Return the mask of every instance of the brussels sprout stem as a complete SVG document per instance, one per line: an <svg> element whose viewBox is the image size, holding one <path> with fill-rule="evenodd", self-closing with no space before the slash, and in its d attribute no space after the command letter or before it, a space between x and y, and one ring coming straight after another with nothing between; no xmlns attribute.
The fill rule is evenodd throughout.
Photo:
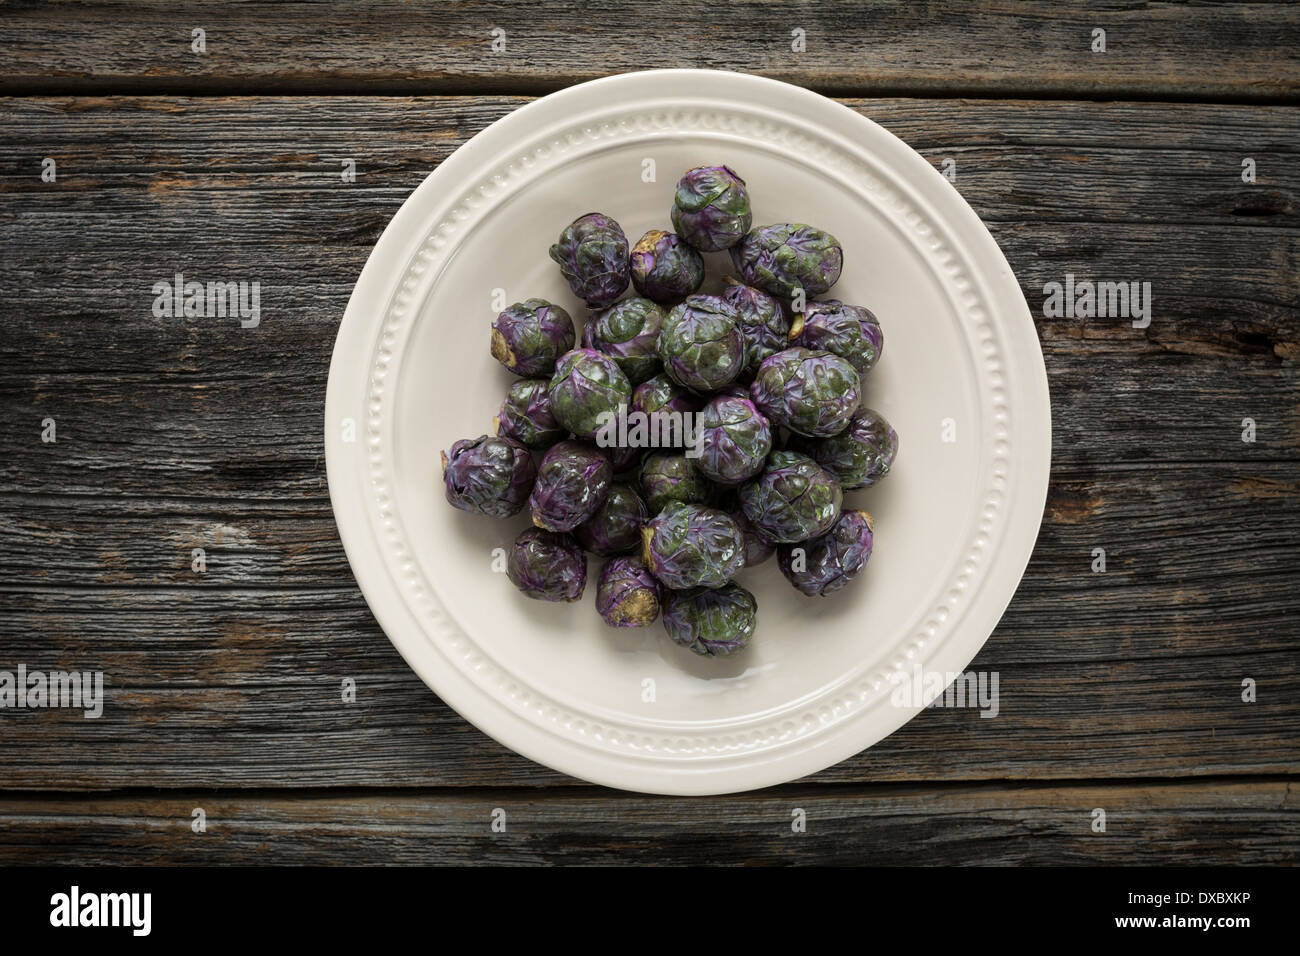
<svg viewBox="0 0 1300 956"><path fill-rule="evenodd" d="M629 595L615 610L615 619L622 623L638 626L645 626L654 621L659 612L659 603L654 594L646 590L639 590Z"/></svg>
<svg viewBox="0 0 1300 956"><path fill-rule="evenodd" d="M504 364L509 368L513 368L517 363L516 359L511 351L505 338L499 330L492 328L491 333L491 341L490 350L493 357Z"/></svg>

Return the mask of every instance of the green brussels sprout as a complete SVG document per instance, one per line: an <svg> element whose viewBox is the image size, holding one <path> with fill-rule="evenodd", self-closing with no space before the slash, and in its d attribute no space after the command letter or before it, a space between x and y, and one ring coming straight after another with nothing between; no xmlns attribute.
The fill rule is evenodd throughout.
<svg viewBox="0 0 1300 956"><path fill-rule="evenodd" d="M865 488L879 481L889 472L898 450L898 435L881 414L864 406L852 416L846 429L837 435L822 439L807 439L797 436L792 439L791 447L806 454L833 475L845 490Z"/></svg>
<svg viewBox="0 0 1300 956"><path fill-rule="evenodd" d="M498 414L494 420L497 434L514 440L530 448L545 448L566 437L567 433L554 418L550 407L548 379L520 379L512 384Z"/></svg>
<svg viewBox="0 0 1300 956"><path fill-rule="evenodd" d="M620 628L649 626L658 616L663 588L639 557L630 556L613 558L605 566L599 579L596 600L597 611L609 626Z"/></svg>
<svg viewBox="0 0 1300 956"><path fill-rule="evenodd" d="M857 372L849 362L831 353L811 351L796 347L775 354L763 362L750 388L750 395L756 406L773 422L807 437L825 437L842 432L860 403L860 380Z"/></svg>
<svg viewBox="0 0 1300 956"><path fill-rule="evenodd" d="M740 318L740 328L745 341L746 357L743 375L752 376L766 358L787 348L790 331L790 323L780 302L774 297L759 289L748 286L729 277L725 279L727 285L720 297L735 308Z"/></svg>
<svg viewBox="0 0 1300 956"><path fill-rule="evenodd" d="M540 298L531 298L510 306L498 315L492 326L491 339L491 354L508 370L523 377L550 376L559 356L573 348L575 341L573 321L569 313L560 307Z"/></svg>
<svg viewBox="0 0 1300 956"><path fill-rule="evenodd" d="M512 439L484 436L455 442L448 451L441 454L442 475L447 501L458 509L491 517L503 518L519 513L528 498L537 474L533 459L526 448Z"/></svg>
<svg viewBox="0 0 1300 956"><path fill-rule="evenodd" d="M770 559L775 552L776 547L745 515L742 508L737 505L736 509L729 512L741 530L744 541L744 553L743 568L749 568L755 567Z"/></svg>
<svg viewBox="0 0 1300 956"><path fill-rule="evenodd" d="M707 480L684 453L664 452L654 452L644 456L639 477L642 496L651 515L656 515L671 502L706 504L711 498L712 490Z"/></svg>
<svg viewBox="0 0 1300 956"><path fill-rule="evenodd" d="M752 229L730 252L734 264L745 283L784 299L791 299L801 287L807 299L825 293L839 278L843 263L843 253L839 241L826 232L801 223L782 223Z"/></svg>
<svg viewBox="0 0 1300 956"><path fill-rule="evenodd" d="M649 436L654 436L648 445L654 447L683 447L687 442L690 420L689 415L693 415L700 410L702 403L700 398L677 384L665 374L661 373L635 387L631 403L631 412L643 417Z"/></svg>
<svg viewBox="0 0 1300 956"><path fill-rule="evenodd" d="M666 372L676 383L699 392L715 391L732 382L742 371L745 361L745 341L739 326L740 317L735 308L718 296L692 295L671 310L664 321L657 346Z"/></svg>
<svg viewBox="0 0 1300 956"><path fill-rule="evenodd" d="M575 349L561 356L550 383L549 396L552 413L559 424L581 438L593 438L610 417L618 415L631 397L631 384L614 360L594 349Z"/></svg>
<svg viewBox="0 0 1300 956"><path fill-rule="evenodd" d="M656 577L673 590L699 587L714 588L723 586L740 569L743 559L744 540L731 516L717 509L673 501L642 529L643 540L642 559Z"/></svg>
<svg viewBox="0 0 1300 956"><path fill-rule="evenodd" d="M830 531L805 542L781 544L778 548L778 564L783 574L799 591L809 596L825 596L844 587L860 574L870 557L873 546L873 518L866 511L844 511Z"/></svg>
<svg viewBox="0 0 1300 956"><path fill-rule="evenodd" d="M649 230L632 248L630 262L631 277L634 286L640 294L660 303L675 303L698 290L705 277L705 268L701 254L676 235L659 230Z"/></svg>
<svg viewBox="0 0 1300 956"><path fill-rule="evenodd" d="M765 472L740 487L739 495L744 514L755 527L773 543L790 543L804 541L827 532L839 517L843 495L841 487L832 475L807 456L791 451L774 451L769 455Z"/></svg>
<svg viewBox="0 0 1300 956"><path fill-rule="evenodd" d="M789 332L790 340L810 350L831 352L847 360L862 377L871 369L879 358L883 345L883 332L874 314L865 308L845 304L836 299L822 302L810 302L803 313L795 317Z"/></svg>
<svg viewBox="0 0 1300 956"><path fill-rule="evenodd" d="M594 309L604 308L616 301L629 284L629 245L623 230L615 220L600 213L590 213L581 216L563 230L556 244L550 246L550 256L560 267L573 293Z"/></svg>
<svg viewBox="0 0 1300 956"><path fill-rule="evenodd" d="M723 485L735 485L762 471L768 454L772 448L772 433L766 418L747 397L718 395L705 406L699 417L701 453L695 467L708 478Z"/></svg>
<svg viewBox="0 0 1300 956"><path fill-rule="evenodd" d="M585 588L587 573L587 557L570 535L552 532L538 528L528 528L521 533L512 548L507 560L507 577L524 594L533 599L555 602L575 602L581 598Z"/></svg>
<svg viewBox="0 0 1300 956"><path fill-rule="evenodd" d="M574 536L585 549L601 556L608 556L635 550L641 544L641 528L649 517L647 507L634 488L624 482L617 482L610 487L608 496L605 501L588 520L574 529Z"/></svg>
<svg viewBox="0 0 1300 956"><path fill-rule="evenodd" d="M634 471L639 472L643 457L644 448L628 445L612 445L604 449L610 458L613 469L614 475L627 475Z"/></svg>
<svg viewBox="0 0 1300 956"><path fill-rule="evenodd" d="M658 374L661 365L657 347L659 333L666 314L656 303L647 298L632 297L615 303L606 309L593 315L588 322L584 336L584 347L599 351L614 360L634 386Z"/></svg>
<svg viewBox="0 0 1300 956"><path fill-rule="evenodd" d="M553 531L568 533L593 516L605 501L609 493L612 477L612 467L606 455L597 448L580 441L568 440L552 446L542 458L529 501L534 526Z"/></svg>
<svg viewBox="0 0 1300 956"><path fill-rule="evenodd" d="M685 591L669 591L664 598L663 616L665 628L672 640L703 656L725 656L742 649L749 644L756 626L757 603L753 594L737 584L731 583L716 589L697 589Z"/></svg>
<svg viewBox="0 0 1300 956"><path fill-rule="evenodd" d="M729 248L740 242L752 223L750 201L744 181L725 165L697 167L688 171L677 184L671 216L674 229L690 244L701 251L714 252Z"/></svg>

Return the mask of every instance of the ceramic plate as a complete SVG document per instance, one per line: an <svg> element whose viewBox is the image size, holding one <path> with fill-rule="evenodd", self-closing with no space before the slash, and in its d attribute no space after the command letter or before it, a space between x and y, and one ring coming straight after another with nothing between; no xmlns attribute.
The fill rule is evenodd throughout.
<svg viewBox="0 0 1300 956"><path fill-rule="evenodd" d="M994 628L1027 565L1043 512L1050 464L1050 409L1045 371L1032 319L1009 265L973 211L928 162L883 128L827 98L781 82L726 72L675 70L624 74L572 87L521 108L480 133L439 166L407 200L377 243L351 297L333 352L326 407L326 449L330 494L346 553L372 611L397 649L434 692L476 726L518 753L573 776L614 787L667 794L720 794L782 783L833 765L884 738L916 714L926 701L900 699L897 674L962 672ZM594 208L616 217L632 240L651 227L666 227L675 181L688 167L725 162L748 182L756 224L803 220L833 233L843 244L846 269L831 295L875 310L885 331L884 355L865 381L866 404L884 413L901 437L893 472L875 488L846 494L846 506L867 508L875 518L875 551L855 585L828 598L806 599L783 580L774 560L739 577L759 599L759 627L749 649L728 659L701 658L670 642L661 625L632 631L606 628L592 607L599 560L593 559L582 603L555 605L526 599L494 567L494 549L508 549L528 517L497 521L456 511L444 501L438 454L458 439L486 433L512 378L489 356L489 326L501 302L542 296L586 317L546 252L564 225Z"/></svg>

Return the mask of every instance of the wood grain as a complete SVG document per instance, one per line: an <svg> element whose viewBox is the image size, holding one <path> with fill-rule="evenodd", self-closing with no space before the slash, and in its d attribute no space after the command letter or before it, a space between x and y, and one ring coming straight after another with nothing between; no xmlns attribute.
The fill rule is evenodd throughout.
<svg viewBox="0 0 1300 956"><path fill-rule="evenodd" d="M6 515L2 528L0 647L30 668L103 669L108 686L109 707L97 721L64 711L9 712L1 747L9 786L31 788L501 785L575 783L515 756L467 725L420 684L378 629L350 577L328 511L224 504L199 517L200 502L89 500L59 497L30 503L22 515ZM811 779L817 782L1102 778L1297 772L1300 705L1291 691L1300 677L1292 630L1280 625L1300 612L1294 555L1300 516L1292 465L1268 467L1206 466L1116 470L1104 477L1062 470L1054 480L1039 544L1016 599L971 668L1000 672L1001 710L994 720L971 711L931 710L870 750ZM200 576L188 569L192 546L206 547L210 569ZM1093 547L1107 549L1107 572L1091 571ZM342 679L358 683L357 703L342 703ZM1244 678L1257 681L1258 702L1241 702ZM518 529L503 522L503 541Z"/></svg>
<svg viewBox="0 0 1300 956"><path fill-rule="evenodd" d="M231 794L208 792L87 798L14 796L0 799L0 866L40 861L54 865L170 864L524 864L925 865L1123 864L1128 865L1294 865L1300 846L1300 821L1290 782L1266 780L1140 785L839 788L827 791L792 788L752 795L702 799L651 798L604 792L531 792L448 794ZM196 808L205 814L206 833L190 828ZM1092 831L1095 810L1105 811L1105 832ZM494 810L504 814L505 832L491 831ZM803 813L805 831L792 831L796 810Z"/></svg>
<svg viewBox="0 0 1300 956"><path fill-rule="evenodd" d="M0 367L5 423L0 437L0 648L31 666L106 670L111 706L96 722L60 711L9 713L0 750L7 788L574 785L499 747L434 698L390 648L357 591L336 536L324 482L321 405L335 328L369 247L410 190L463 140L526 100L513 97L360 98L54 98L1 101L0 232L10 253L0 261L5 361ZM1300 431L1296 136L1291 109L1263 106L891 100L848 103L916 144L933 162L957 158L957 187L991 226L1039 314L1045 283L1074 274L1151 280L1158 302L1151 328L1084 319L1038 319L1054 400L1054 479L1038 547L1018 596L974 667L1001 672L1003 712L993 721L969 711L931 710L873 749L812 779L819 784L1296 773L1300 724L1294 633L1281 625L1297 614ZM152 318L150 286L176 270L260 279L266 293L258 329ZM341 157L358 160L358 183L344 186L337 175ZM40 157L57 157L59 182L39 182ZM1261 181L1241 183L1240 156L1256 157ZM1239 701L1244 676L1259 681L1258 703ZM359 682L358 703L340 703L342 678ZM58 421L58 443L40 443L41 419ZM1091 550L1107 548L1108 572L1091 573ZM1241 442L1241 419L1257 420L1258 441ZM208 571L190 571L192 548L206 549Z"/></svg>
<svg viewBox="0 0 1300 956"><path fill-rule="evenodd" d="M1295 100L1300 89L1300 10L1283 3L1151 4L1130 0L1061 4L1045 0L1008 4L992 0L939 4L896 4L865 0L821 4L636 0L602 3L510 4L483 0L421 4L325 2L234 4L116 2L9 4L0 26L0 88L7 92L482 93L497 91L536 93L612 73L655 67L707 67L759 73L836 94L1021 95ZM206 30L206 53L192 52L192 31ZM1094 29L1106 30L1106 52L1092 52ZM505 30L505 50L493 53L493 29ZM794 29L805 31L805 50L793 51Z"/></svg>
<svg viewBox="0 0 1300 956"><path fill-rule="evenodd" d="M58 99L6 100L7 158L0 172L0 231L9 246L39 250L0 261L9 348L24 361L0 368L0 389L15 426L0 435L0 486L30 494L127 495L321 501L324 495L321 405L334 329L370 246L407 193L460 142L522 101L515 99ZM1123 320L1040 319L1038 323L1055 394L1054 455L1059 464L1294 460L1300 435L1295 358L1300 354L1300 250L1294 132L1287 109L1065 103L1057 106L892 100L849 103L919 144L935 162L958 155L958 187L987 221L1018 273L1032 311L1041 314L1044 285L1068 274L1151 281L1156 305L1151 327L1135 331ZM252 331L217 321L160 321L149 315L152 283L176 272L256 278L263 286L264 325ZM1240 182L1240 155L1258 158L1261 181L1252 187ZM49 154L61 164L58 184L39 182L39 157ZM37 448L41 420L58 421L61 443ZM345 186L337 173L343 156L358 160L359 181ZM1244 417L1257 421L1258 442L1239 441ZM1104 412L1085 396L1106 396Z"/></svg>

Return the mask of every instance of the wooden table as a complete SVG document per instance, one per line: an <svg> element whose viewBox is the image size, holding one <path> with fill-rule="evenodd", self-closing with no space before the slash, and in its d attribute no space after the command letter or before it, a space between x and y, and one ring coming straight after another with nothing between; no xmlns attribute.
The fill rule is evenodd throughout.
<svg viewBox="0 0 1300 956"><path fill-rule="evenodd" d="M3 428L0 432L0 668L103 670L109 701L97 721L66 710L0 710L0 863L235 862L1294 863L1300 822L1292 787L1300 771L1300 285L1300 8L1282 4L872 4L663 3L629 0L601 5L476 3L18 3L0 16L0 190ZM597 75L663 65L756 71L832 94L899 135L938 166L955 159L957 186L1001 243L1037 318L1048 282L1079 278L1150 281L1155 308L1147 329L1123 319L1038 318L1053 398L1054 476L1037 550L1013 604L972 667L1001 673L1001 714L930 710L869 751L802 782L721 799L663 799L606 791L541 768L497 745L436 699L398 657L366 608L338 540L325 484L322 411L331 346L352 286L373 243L409 192L462 142L533 97ZM152 286L175 275L261 283L262 321L250 330L231 320L154 318ZM807 833L791 834L792 809L807 811ZM356 680L357 702L341 702L342 679ZM493 809L507 811L507 832L491 832ZM506 50L492 53L493 27L505 30Z"/></svg>

